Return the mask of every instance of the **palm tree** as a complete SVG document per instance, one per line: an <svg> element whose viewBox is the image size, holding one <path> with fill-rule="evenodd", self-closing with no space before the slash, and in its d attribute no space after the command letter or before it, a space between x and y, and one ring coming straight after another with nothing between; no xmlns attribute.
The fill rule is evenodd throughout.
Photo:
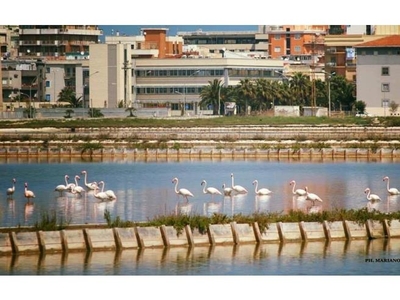
<svg viewBox="0 0 400 300"><path fill-rule="evenodd" d="M63 102L70 102L71 98L76 95L73 89L69 87L65 87L59 92L58 97L58 101Z"/></svg>
<svg viewBox="0 0 400 300"><path fill-rule="evenodd" d="M267 108L269 103L274 103L274 100L277 94L276 87L273 81L269 80L267 80L264 78L260 78L255 81L256 98L256 104L258 104L259 112L261 112L263 108ZM271 107L273 106L272 104Z"/></svg>
<svg viewBox="0 0 400 300"><path fill-rule="evenodd" d="M74 93L68 101L69 102L71 107L76 108L82 107L83 102L82 101L82 96L81 96L77 98L75 94Z"/></svg>
<svg viewBox="0 0 400 300"><path fill-rule="evenodd" d="M293 74L293 75L290 82L290 88L292 91L295 98L296 104L301 105L311 104L307 103L307 99L310 99L310 82L311 84L309 77L300 72L297 72Z"/></svg>
<svg viewBox="0 0 400 300"><path fill-rule="evenodd" d="M253 81L247 78L245 79L241 79L239 82L238 86L240 95L244 98L244 101L245 109L244 111L247 116L248 108L248 102L252 103L253 99L255 98L256 92L255 86ZM239 101L242 105L243 101L243 100Z"/></svg>
<svg viewBox="0 0 400 300"><path fill-rule="evenodd" d="M213 109L213 115L218 115L218 108L220 100L222 86L221 85L221 80L217 79L212 80L214 81L208 81L209 85L202 88L200 95L201 99L202 99L199 104L202 106L211 105Z"/></svg>

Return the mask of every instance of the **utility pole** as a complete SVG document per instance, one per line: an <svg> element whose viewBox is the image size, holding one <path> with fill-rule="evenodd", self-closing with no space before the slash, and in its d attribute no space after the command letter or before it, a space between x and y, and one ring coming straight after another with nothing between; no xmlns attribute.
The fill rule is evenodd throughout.
<svg viewBox="0 0 400 300"><path fill-rule="evenodd" d="M124 101L123 105L125 109L127 106L127 98L128 89L127 85L128 81L128 70L132 69L131 65L130 67L130 62L127 60L125 60L123 64L124 76Z"/></svg>

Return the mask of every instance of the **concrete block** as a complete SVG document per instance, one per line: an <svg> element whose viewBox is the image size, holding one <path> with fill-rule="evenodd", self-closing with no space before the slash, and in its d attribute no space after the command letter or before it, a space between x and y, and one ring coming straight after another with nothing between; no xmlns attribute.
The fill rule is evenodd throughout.
<svg viewBox="0 0 400 300"><path fill-rule="evenodd" d="M35 252L40 252L39 241L37 232L17 232L19 233L12 232L11 235L11 239L14 246L14 250L16 253Z"/></svg>
<svg viewBox="0 0 400 300"><path fill-rule="evenodd" d="M162 237L160 228L154 227L135 227L135 231L137 238L139 247L141 248L154 247L164 247L164 242Z"/></svg>
<svg viewBox="0 0 400 300"><path fill-rule="evenodd" d="M302 234L303 240L307 241L314 240L325 240L326 238L325 231L322 223L316 222L305 222L301 221L299 225L300 225L300 229Z"/></svg>
<svg viewBox="0 0 400 300"><path fill-rule="evenodd" d="M291 241L302 241L303 239L300 229L299 223L295 222L291 223L277 222L278 227L278 231L280 234L280 238L282 242Z"/></svg>
<svg viewBox="0 0 400 300"><path fill-rule="evenodd" d="M0 255L5 254L10 254L13 252L11 240L10 235L9 233L0 233Z"/></svg>
<svg viewBox="0 0 400 300"><path fill-rule="evenodd" d="M163 225L162 227L161 225L161 232L163 236L164 244L164 245L168 247L173 246L189 246L189 244L187 234L185 228L178 235L178 231L172 226L167 226Z"/></svg>
<svg viewBox="0 0 400 300"><path fill-rule="evenodd" d="M385 238L386 236L384 226L381 222L374 220L367 220L366 226L368 235L368 237L372 239L379 238Z"/></svg>
<svg viewBox="0 0 400 300"><path fill-rule="evenodd" d="M79 229L75 230L62 230L61 233L62 240L65 252L66 251L85 251L89 248L86 242L83 230L77 230Z"/></svg>
<svg viewBox="0 0 400 300"><path fill-rule="evenodd" d="M112 250L116 249L116 245L114 236L113 229L109 228L103 229L95 228L97 229L84 229L85 237L86 235L86 240L89 250Z"/></svg>
<svg viewBox="0 0 400 300"><path fill-rule="evenodd" d="M192 231L193 246L194 245L202 245L207 246L211 244L210 239L208 233L200 233L200 231L196 228L195 227Z"/></svg>
<svg viewBox="0 0 400 300"><path fill-rule="evenodd" d="M384 222L388 238L399 237L400 237L400 220L392 220L389 222L388 220L384 220L386 221Z"/></svg>
<svg viewBox="0 0 400 300"><path fill-rule="evenodd" d="M259 226L257 222L253 224L254 228L255 235L259 243L270 242L280 242L280 235L278 231L278 228L277 223L273 223L269 224L267 229L263 232L259 229Z"/></svg>
<svg viewBox="0 0 400 300"><path fill-rule="evenodd" d="M209 226L209 232L210 240L211 244L233 244L234 242L233 234L231 224L212 224L210 225Z"/></svg>
<svg viewBox="0 0 400 300"><path fill-rule="evenodd" d="M356 222L344 220L344 226L347 233L348 238L351 239L367 239L368 237L367 229L365 224L359 224Z"/></svg>
<svg viewBox="0 0 400 300"><path fill-rule="evenodd" d="M257 242L256 238L252 224L238 224L234 222L230 225L232 225L233 236L235 237L235 244L251 243L255 243Z"/></svg>
<svg viewBox="0 0 400 300"><path fill-rule="evenodd" d="M116 241L116 244L119 249L122 249L139 248L136 235L134 227L130 227L128 228L114 228L114 233Z"/></svg>
<svg viewBox="0 0 400 300"><path fill-rule="evenodd" d="M336 240L347 239L346 230L345 232L344 223L341 221L336 221L332 222L324 221L324 227L326 234L327 239L332 240Z"/></svg>
<svg viewBox="0 0 400 300"><path fill-rule="evenodd" d="M61 235L60 231L39 231L38 234L39 234L39 238L40 248L42 252L62 252L63 250Z"/></svg>

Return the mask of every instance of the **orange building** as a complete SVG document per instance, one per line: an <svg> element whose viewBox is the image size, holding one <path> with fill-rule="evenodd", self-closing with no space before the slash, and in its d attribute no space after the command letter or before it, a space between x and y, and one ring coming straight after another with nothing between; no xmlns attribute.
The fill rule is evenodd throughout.
<svg viewBox="0 0 400 300"><path fill-rule="evenodd" d="M323 63L324 51L324 38L329 28L329 25L311 25L307 26L299 25L282 25L280 26L271 26L268 32L269 42L269 56L272 58L280 58L286 60L291 60L298 61L302 63L308 63L313 64Z"/></svg>

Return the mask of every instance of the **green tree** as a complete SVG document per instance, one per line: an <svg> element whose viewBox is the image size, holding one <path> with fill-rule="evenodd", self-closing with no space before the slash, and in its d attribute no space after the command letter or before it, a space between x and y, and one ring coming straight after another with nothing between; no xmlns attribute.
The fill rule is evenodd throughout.
<svg viewBox="0 0 400 300"><path fill-rule="evenodd" d="M66 86L68 87L65 87L59 92L58 97L58 101L61 102L70 102L73 96L75 96L75 94L74 90L70 87Z"/></svg>
<svg viewBox="0 0 400 300"><path fill-rule="evenodd" d="M253 102L255 98L256 94L256 90L255 85L253 81L247 78L240 80L238 86L240 99L238 102L239 106L240 104L240 108L244 105L244 112L247 116L248 110L248 104Z"/></svg>
<svg viewBox="0 0 400 300"><path fill-rule="evenodd" d="M356 99L355 94L355 87L353 83L348 81L345 77L341 76L333 76L331 79L331 102L336 110L338 107L341 112L344 108L349 111L353 110Z"/></svg>
<svg viewBox="0 0 400 300"><path fill-rule="evenodd" d="M355 107L357 113L363 114L365 113L366 103L364 101L358 100L359 101L355 101L354 107Z"/></svg>
<svg viewBox="0 0 400 300"><path fill-rule="evenodd" d="M201 91L200 96L202 100L198 103L202 106L206 106L211 105L213 109L213 115L218 115L218 105L221 100L220 98L222 89L221 80L217 79L212 80L214 81L208 81L209 85L205 86Z"/></svg>
<svg viewBox="0 0 400 300"><path fill-rule="evenodd" d="M289 87L291 90L293 94L295 100L295 104L300 105L311 105L310 98L311 100L311 82L308 76L300 72L295 72L291 78L289 85Z"/></svg>

